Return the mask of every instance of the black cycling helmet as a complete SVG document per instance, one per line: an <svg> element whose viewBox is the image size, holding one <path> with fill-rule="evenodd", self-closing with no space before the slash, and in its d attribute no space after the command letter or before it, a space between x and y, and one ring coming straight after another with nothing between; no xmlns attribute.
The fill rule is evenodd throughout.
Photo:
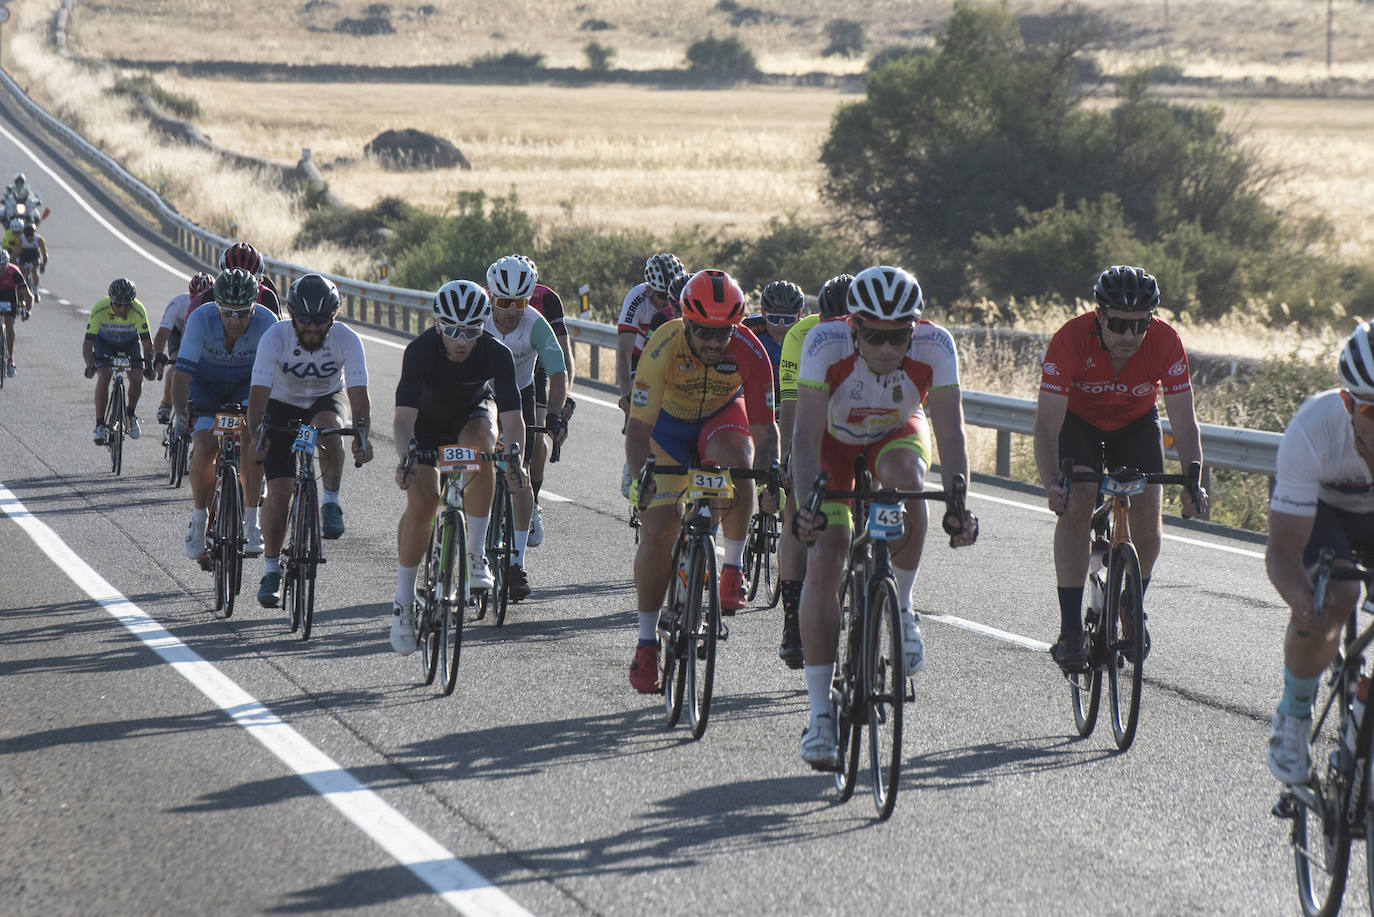
<svg viewBox="0 0 1374 917"><path fill-rule="evenodd" d="M311 273L298 278L288 289L286 300L288 310L292 317L301 319L334 314L340 308L340 296L334 283L317 273Z"/></svg>
<svg viewBox="0 0 1374 917"><path fill-rule="evenodd" d="M1156 279L1141 268L1123 265L1115 265L1103 271L1098 277L1093 288L1093 295L1100 309L1153 312L1160 305L1160 292Z"/></svg>
<svg viewBox="0 0 1374 917"><path fill-rule="evenodd" d="M220 273L214 282L213 293L215 302L219 305L231 308L240 308L256 303L259 291L257 279L248 271L242 268L231 268Z"/></svg>
<svg viewBox="0 0 1374 917"><path fill-rule="evenodd" d="M675 308L680 308L680 303L682 292L691 276L687 272L683 271L676 274L671 280L668 287L668 294L672 304Z"/></svg>
<svg viewBox="0 0 1374 917"><path fill-rule="evenodd" d="M111 304L116 306L123 307L131 306L136 298L137 293L134 284L126 278L120 277L110 283L107 292Z"/></svg>
<svg viewBox="0 0 1374 917"><path fill-rule="evenodd" d="M848 314L847 305L847 297L850 286L854 278L852 274L844 273L831 278L823 284L817 296L819 313L823 319L837 318Z"/></svg>
<svg viewBox="0 0 1374 917"><path fill-rule="evenodd" d="M766 284L761 293L762 312L769 314L799 314L805 306L805 297L801 288L795 283L780 280Z"/></svg>

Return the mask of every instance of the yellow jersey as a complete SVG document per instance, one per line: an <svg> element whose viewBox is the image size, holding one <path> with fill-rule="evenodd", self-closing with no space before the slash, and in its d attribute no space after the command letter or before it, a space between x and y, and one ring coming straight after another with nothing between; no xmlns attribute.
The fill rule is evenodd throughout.
<svg viewBox="0 0 1374 917"><path fill-rule="evenodd" d="M654 426L661 412L679 421L695 423L710 417L742 392L750 424L768 423L773 420L773 369L764 349L752 331L737 324L723 357L715 366L705 366L690 349L686 327L682 319L675 319L660 326L645 345L636 372L631 397L630 417Z"/></svg>
<svg viewBox="0 0 1374 917"><path fill-rule="evenodd" d="M150 333L146 310L141 301L135 299L127 314L122 317L116 316L110 306L108 295L96 302L91 311L86 331L86 337L116 347L124 346L138 338L149 339Z"/></svg>

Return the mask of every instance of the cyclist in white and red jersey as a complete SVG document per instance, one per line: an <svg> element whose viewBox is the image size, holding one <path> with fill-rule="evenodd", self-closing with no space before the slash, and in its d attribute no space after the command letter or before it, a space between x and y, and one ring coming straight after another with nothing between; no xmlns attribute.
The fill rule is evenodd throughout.
<svg viewBox="0 0 1374 917"><path fill-rule="evenodd" d="M1275 483L1271 498L1266 566L1269 579L1292 611L1285 638L1283 692L1273 719L1267 757L1271 773L1284 784L1306 783L1311 763L1312 705L1323 672L1339 652L1341 631L1359 599L1359 582L1332 580L1323 609L1315 609L1312 571L1323 549L1330 548L1342 566L1356 560L1369 565L1374 555L1374 322L1359 325L1344 344L1337 367L1342 388L1324 391L1306 399L1286 428L1278 450Z"/></svg>
<svg viewBox="0 0 1374 917"><path fill-rule="evenodd" d="M656 313L671 306L670 285L676 276L687 274L683 264L674 254L661 253L652 256L645 262L644 283L634 286L625 297L617 324L618 331L616 375L620 396L619 404L627 419L630 411L630 391L640 355L652 331L652 323Z"/></svg>
<svg viewBox="0 0 1374 917"><path fill-rule="evenodd" d="M175 295L167 304L153 340L154 368L165 377L163 395L157 411L157 423L167 424L172 414L172 372L163 372L165 365L175 364L192 299L213 289L214 279L209 273L199 272L189 279L187 292Z"/></svg>
<svg viewBox="0 0 1374 917"><path fill-rule="evenodd" d="M1091 516L1096 504L1097 487L1090 483L1078 483L1067 496L1060 485L1060 460L1072 457L1079 472L1127 466L1149 474L1164 472L1164 452L1156 396L1162 393L1182 466L1203 459L1186 354L1176 330L1154 314L1161 300L1157 280L1139 267L1117 265L1102 271L1093 288L1097 311L1072 318L1053 335L1044 357L1034 433L1034 455L1050 509L1060 515L1053 544L1061 619L1060 635L1050 654L1067 671L1079 670L1088 662L1083 643L1081 605L1089 561ZM1162 543L1162 485L1151 485L1130 503L1130 529L1140 561L1143 595ZM1183 494L1183 516L1206 513L1206 493L1199 492L1200 506L1186 487Z"/></svg>

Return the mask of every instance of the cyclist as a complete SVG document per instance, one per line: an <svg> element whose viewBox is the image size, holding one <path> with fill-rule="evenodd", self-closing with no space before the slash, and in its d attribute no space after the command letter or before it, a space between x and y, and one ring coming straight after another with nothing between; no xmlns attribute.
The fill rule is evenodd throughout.
<svg viewBox="0 0 1374 917"><path fill-rule="evenodd" d="M651 325L655 312L671 307L670 284L675 276L686 273L681 261L672 253L659 253L646 260L644 272L645 281L631 289L624 299L618 323L616 374L620 407L628 419L630 412L630 396L632 380L643 349L651 332Z"/></svg>
<svg viewBox="0 0 1374 917"><path fill-rule="evenodd" d="M1186 353L1176 330L1154 314L1161 301L1157 279L1139 267L1116 265L1101 272L1092 288L1097 309L1069 320L1052 337L1044 357L1034 430L1034 457L1050 510L1060 514L1054 537L1054 556L1061 620L1060 637L1051 650L1052 658L1067 671L1079 670L1088 662L1082 634L1082 597L1089 561L1091 519L1098 489L1090 483L1077 484L1067 496L1060 486L1060 459L1074 457L1077 471L1129 466L1150 474L1163 472L1164 452L1156 397L1162 392L1182 466L1202 460L1201 441L1194 406ZM1148 587L1162 539L1162 485L1152 485L1130 502L1130 531L1140 560L1142 595ZM1206 513L1206 493L1192 494L1184 488L1183 516ZM1151 644L1146 630L1145 652Z"/></svg>
<svg viewBox="0 0 1374 917"><path fill-rule="evenodd" d="M397 589L392 611L390 638L393 649L400 654L412 653L416 647L412 619L417 569L427 549L440 495L434 450L454 443L480 451L494 451L498 420L508 433L508 445L518 445L524 455L522 404L511 351L483 330L491 314L491 304L482 285L466 280L449 281L437 291L433 305L434 327L420 334L406 347L396 394L393 434L399 460L394 478L406 495L406 505L397 530ZM491 590L494 578L485 561L485 542L494 490L494 471L485 462L463 490L463 507L467 522L467 548L471 589ZM519 466L512 462L506 473L513 494L523 489ZM411 443L418 449L408 473L406 468Z"/></svg>
<svg viewBox="0 0 1374 917"><path fill-rule="evenodd" d="M21 270L28 268L33 269L35 278L46 270L48 256L45 239L37 231L35 222L31 219L27 219L23 222L17 242L17 255L16 260ZM34 303L42 299L35 283L32 289Z"/></svg>
<svg viewBox="0 0 1374 917"><path fill-rule="evenodd" d="M15 377L16 371L13 355L15 342L14 317L16 310L26 319L32 303L32 293L20 269L10 262L8 253L0 248L0 315L3 315L3 332L6 336L8 358L3 369L7 377Z"/></svg>
<svg viewBox="0 0 1374 917"><path fill-rule="evenodd" d="M492 307L484 329L511 350L515 363L517 384L520 388L525 439L530 445L530 455L522 454L522 459L531 469L531 487L513 495L514 535L509 597L513 601L521 601L530 594L525 561L535 500L533 462L545 442L542 435L530 440L528 428L537 424L538 401L536 361L548 371L547 397L554 410L546 411L545 422L560 443L567 430L563 425L563 406L567 390L567 374L563 353L549 323L537 310L527 307L534 292L536 276L530 263L510 256L493 263L487 271L488 292Z"/></svg>
<svg viewBox="0 0 1374 917"><path fill-rule="evenodd" d="M781 451L785 487L790 496L795 490L790 474L790 460L797 399L797 379L803 344L808 332L819 322L847 318L847 293L853 277L846 273L832 278L823 284L817 296L818 312L801 317L786 333L780 352L778 367L779 419ZM791 530L796 508L796 500L787 500L784 505L784 524L779 534L779 594L784 612L783 633L778 656L792 669L802 669L804 657L799 625L800 600L806 565L806 548Z"/></svg>
<svg viewBox="0 0 1374 917"><path fill-rule="evenodd" d="M538 281L538 272L533 260L521 255L510 255L495 262L488 269L487 284L490 297L516 298L510 290L522 284L520 278L527 275L535 281L533 291L528 297L529 305L545 318L552 330L564 359L566 374L566 392L571 392L575 377L574 354L572 344L568 337L562 300L555 291ZM530 442L530 480L534 504L529 530L528 547L535 547L543 542L542 514L539 501L550 446L545 436L540 435ZM542 359L537 359L535 366L535 424L541 426L550 426L547 416L548 396L548 372ZM552 424L565 437L566 424L574 407L570 398L564 398L564 407ZM498 292L498 288L505 289L507 293Z"/></svg>
<svg viewBox="0 0 1374 917"><path fill-rule="evenodd" d="M276 317L281 317L280 298L275 286L265 272L265 262L257 249L247 242L238 242L227 246L221 254L218 264L220 272L236 268L245 270L252 275L258 284L257 302L268 307ZM207 292L193 298L188 308L188 313L213 300L213 296Z"/></svg>
<svg viewBox="0 0 1374 917"><path fill-rule="evenodd" d="M176 294L168 303L153 338L154 362L155 370L161 374L166 365L175 364L183 335L191 299L213 288L214 280L208 273L200 272L190 278L187 292ZM172 405L171 389L174 373L169 372L165 374L162 400L157 410L157 421L161 424L167 423L171 417Z"/></svg>
<svg viewBox="0 0 1374 917"><path fill-rule="evenodd" d="M186 557L200 561L206 554L205 540L209 505L214 489L218 453L212 429L217 408L224 403L246 404L249 400L251 371L261 338L277 321L269 310L255 303L256 283L245 270L222 271L210 288L216 308L199 310L187 317L172 375L171 397L178 430L193 423L189 475L194 507L184 543ZM262 536L259 524L262 472L254 436L240 435L240 472L243 478L245 554L255 556L262 552Z"/></svg>
<svg viewBox="0 0 1374 917"><path fill-rule="evenodd" d="M288 320L276 323L263 334L253 362L248 410L249 430L265 430L267 447L262 460L267 489L262 518L265 570L256 598L263 607L277 607L282 599L280 555L296 467L292 446L296 433L282 430L296 420L320 428L341 428L351 415L353 428L363 434L352 438L352 457L357 464L371 461L372 451L366 440L370 414L366 364L362 342L355 331L335 319L341 302L336 285L318 273L309 273L297 279L287 291ZM320 516L323 539L338 539L346 530L338 497L345 460L338 434L321 437L318 444L321 487Z"/></svg>
<svg viewBox="0 0 1374 917"><path fill-rule="evenodd" d="M775 383L775 403L779 395L778 383L780 368L781 348L788 332L805 313L805 296L801 288L795 283L779 280L768 283L761 291L761 312L744 319L744 325L754 332L763 346L774 369Z"/></svg>
<svg viewBox="0 0 1374 917"><path fill-rule="evenodd" d="M83 357L86 377L90 378L99 373L95 396L97 424L92 438L97 445L105 445L108 439L108 431L105 424L105 411L112 372L108 365L97 366L116 354L126 354L133 364L128 372L127 427L130 438L137 439L142 435L136 412L145 372L152 373L152 353L146 309L137 298L135 284L121 276L110 283L106 296L95 303L90 313L83 343Z"/></svg>
<svg viewBox="0 0 1374 917"><path fill-rule="evenodd" d="M690 465L694 453L701 460L731 467L768 468L777 457L777 430L773 416L771 364L754 334L740 324L744 316L743 292L725 271L703 270L689 280L682 291L682 318L663 324L649 341L636 371L625 444L627 464L632 470L641 468L651 453L663 464ZM638 644L630 671L630 684L643 694L658 691L657 620L671 572L670 558L678 529L677 503L683 478L667 477L650 483L649 493L637 493L637 482L630 495L641 511L641 529L634 567L637 597ZM746 482L735 487L735 500L721 522L725 558L718 582L722 612L732 613L745 605L742 562L748 527L753 514L754 487Z"/></svg>
<svg viewBox="0 0 1374 917"><path fill-rule="evenodd" d="M1374 383L1374 322L1360 324L1343 345L1337 365L1341 388L1324 391L1307 398L1287 426L1279 446L1275 484L1271 495L1266 566L1270 581L1292 611L1284 642L1283 692L1271 725L1267 759L1272 775L1285 784L1304 783L1309 776L1312 703L1323 672L1339 652L1341 630L1359 600L1359 582L1331 581L1324 608L1315 610L1311 571L1323 549L1331 548L1343 566L1357 560L1368 564L1374 543Z"/></svg>
<svg viewBox="0 0 1374 917"><path fill-rule="evenodd" d="M900 268L878 265L856 274L847 292L848 322L819 323L806 337L799 370L792 458L793 480L801 500L822 469L828 473L830 489L845 490L853 487L855 462L861 455L878 483L903 490L922 490L931 455L924 405L928 404L945 480L968 473L956 352L951 335L942 327L921 318L924 297L915 276ZM838 760L834 713L830 697L839 623L838 585L850 544L850 501L826 501L815 519L806 507L796 513L797 536L811 544L799 611L811 718L801 740L801 758L816 768L833 768ZM928 523L924 501L908 501L905 508L912 524L907 537L893 548L892 559L903 631L903 647L909 675L917 673L924 663L924 644L910 601ZM978 533L977 520L966 510L959 532L950 538L953 548L974 544Z"/></svg>
<svg viewBox="0 0 1374 917"><path fill-rule="evenodd" d="M25 222L22 218L16 217L9 220L3 235L0 239L0 245L9 255L12 261L17 261L19 252L19 241Z"/></svg>

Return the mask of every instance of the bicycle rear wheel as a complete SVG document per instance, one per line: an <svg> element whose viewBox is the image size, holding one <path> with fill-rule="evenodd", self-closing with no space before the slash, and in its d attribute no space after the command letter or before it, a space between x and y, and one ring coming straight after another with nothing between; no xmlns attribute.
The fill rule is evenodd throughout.
<svg viewBox="0 0 1374 917"><path fill-rule="evenodd" d="M241 588L242 569L243 519L243 497L236 469L228 467L221 470L220 500L216 528L216 546L218 555L215 562L217 586L222 578L226 587L224 609L226 618L232 616L236 597Z"/></svg>
<svg viewBox="0 0 1374 917"><path fill-rule="evenodd" d="M1095 663L1095 651L1106 611L1090 605L1089 611L1085 614L1083 632L1084 645L1089 653L1090 666L1087 671L1074 674L1069 677L1075 722L1080 737L1087 737L1093 732L1100 707L1102 671ZM1097 594L1105 594L1105 583L1101 572L1089 575L1088 590L1090 596L1097 590Z"/></svg>
<svg viewBox="0 0 1374 917"><path fill-rule="evenodd" d="M699 739L704 733L708 722L712 697L718 633L721 618L714 547L709 538L696 538L692 540L686 598L687 646L683 661L686 670L689 721L694 739Z"/></svg>
<svg viewBox="0 0 1374 917"><path fill-rule="evenodd" d="M439 662L442 577L442 553L443 541L446 536L447 516L442 514L435 519L429 545L414 595L414 630L419 651L422 684L431 685L436 677Z"/></svg>
<svg viewBox="0 0 1374 917"><path fill-rule="evenodd" d="M445 550L441 581L442 585L440 611L441 658L443 662L443 694L450 695L455 689L462 645L463 626L467 603L468 585L467 575L465 519L462 513L455 509L450 511L448 543Z"/></svg>
<svg viewBox="0 0 1374 917"><path fill-rule="evenodd" d="M296 520L300 551L298 555L296 602L299 608L298 615L301 625L301 640L308 640L312 630L317 566L321 555L320 544L320 528L316 488L312 478L302 489L302 505Z"/></svg>
<svg viewBox="0 0 1374 917"><path fill-rule="evenodd" d="M766 530L766 541L767 551L764 561L764 577L767 608L775 608L780 600L780 556L779 518L776 513L767 517Z"/></svg>
<svg viewBox="0 0 1374 917"><path fill-rule="evenodd" d="M1311 737L1313 777L1307 784L1291 791L1291 840L1300 905L1306 917L1331 917L1339 912L1347 880L1352 836L1343 811L1347 807L1353 766L1340 767L1345 758L1340 737L1341 711L1349 707L1348 682L1343 676L1330 677L1324 672L1314 706L1314 711L1327 711L1325 716L1315 718L1319 728ZM1371 818L1364 812L1367 824Z"/></svg>
<svg viewBox="0 0 1374 917"><path fill-rule="evenodd" d="M863 583L857 579L850 568L845 576L840 613L840 626L837 644L837 666L831 694L835 707L839 766L833 774L840 801L848 801L856 786L860 748L862 741L863 697L859 668L861 655L859 651L861 629L856 625L863 620Z"/></svg>
<svg viewBox="0 0 1374 917"><path fill-rule="evenodd" d="M666 727L673 728L680 720L686 683L686 668L683 664L683 654L687 644L686 628L687 616L684 609L687 584L687 569L683 556L685 541L679 535L672 557L671 577L658 627L660 646L661 684L665 697Z"/></svg>
<svg viewBox="0 0 1374 917"><path fill-rule="evenodd" d="M496 489L487 533L486 548L488 562L492 570L493 583L489 597L493 613L493 624L497 627L503 626L508 606L509 594L509 567L513 550L514 527L512 498L502 472L498 468Z"/></svg>
<svg viewBox="0 0 1374 917"><path fill-rule="evenodd" d="M125 403L124 382L117 375L112 382L107 407L108 446L110 451L112 473L118 476L122 474L122 447L124 434L125 412Z"/></svg>
<svg viewBox="0 0 1374 917"><path fill-rule="evenodd" d="M870 766L872 771L874 804L880 820L889 818L895 805L902 760L903 711L906 689L905 659L899 607L894 583L890 576L877 583L870 594L868 611L863 620L864 635L863 686L867 709L867 722Z"/></svg>
<svg viewBox="0 0 1374 917"><path fill-rule="evenodd" d="M1125 751L1131 746L1137 729L1143 680L1144 642L1144 623L1139 562L1134 547L1128 543L1117 546L1112 553L1114 564L1107 596L1106 637L1110 649L1108 669L1110 702L1114 738L1119 749Z"/></svg>

